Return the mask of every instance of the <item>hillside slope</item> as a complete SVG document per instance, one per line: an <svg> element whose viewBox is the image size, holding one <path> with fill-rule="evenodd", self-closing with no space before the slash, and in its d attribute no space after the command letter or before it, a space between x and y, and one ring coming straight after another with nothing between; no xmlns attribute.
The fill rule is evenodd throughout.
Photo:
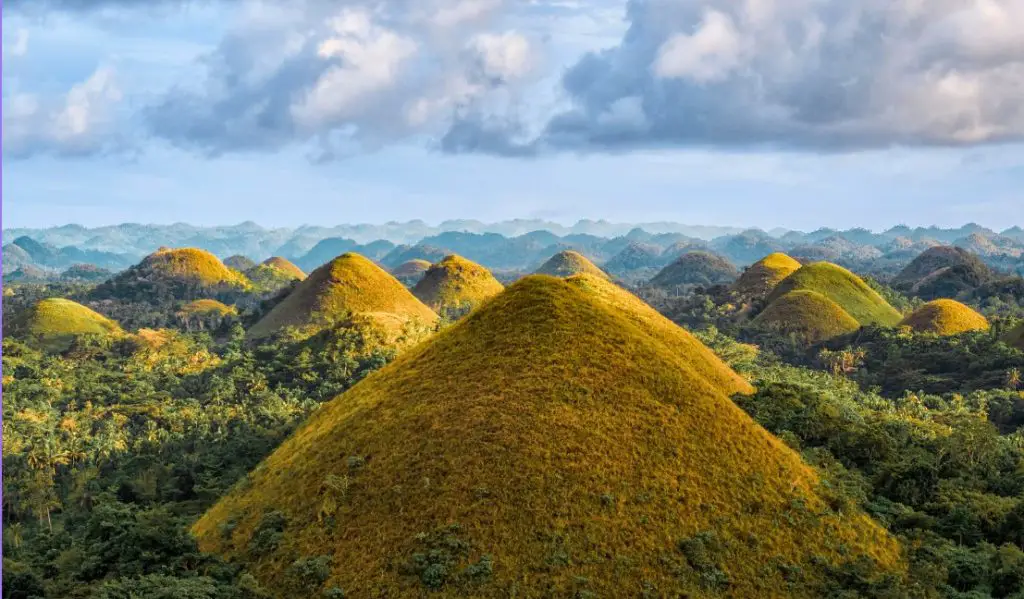
<svg viewBox="0 0 1024 599"><path fill-rule="evenodd" d="M241 562L275 593L309 597L335 587L350 597L421 597L433 589L448 597L543 596L656 596L821 597L822 566L863 558L898 569L898 544L860 511L832 512L814 474L791 449L756 424L730 400L729 393L700 373L701 358L639 324L640 319L585 284L542 276L523 279L455 325L417 347L326 405L193 526L201 548ZM305 564L322 563L326 576L304 585Z"/></svg>
<svg viewBox="0 0 1024 599"><path fill-rule="evenodd" d="M803 289L789 292L769 304L752 322L754 327L785 334L795 334L806 342L812 344L858 330L861 324L835 302L817 291Z"/></svg>
<svg viewBox="0 0 1024 599"><path fill-rule="evenodd" d="M894 326L902 319L902 315L881 296L856 275L844 268L827 262L816 262L802 267L777 285L768 298L769 304L791 291L802 290L816 291L837 304L862 325L876 324L886 326Z"/></svg>
<svg viewBox="0 0 1024 599"><path fill-rule="evenodd" d="M439 314L456 316L471 310L487 299L499 293L505 288L487 269L476 263L456 255L450 255L428 269L423 277L413 289L413 294L429 307Z"/></svg>
<svg viewBox="0 0 1024 599"><path fill-rule="evenodd" d="M571 250L566 250L556 254L546 261L535 273L559 277L566 277L578 274L590 274L601 277L607 278L607 274L587 258L578 252Z"/></svg>
<svg viewBox="0 0 1024 599"><path fill-rule="evenodd" d="M733 285L733 290L743 296L764 298L783 280L801 267L801 263L786 254L777 252L763 258L746 269Z"/></svg>
<svg viewBox="0 0 1024 599"><path fill-rule="evenodd" d="M938 299L930 302L920 307L902 321L899 325L909 327L917 332L934 333L940 335L953 335L970 331L987 330L990 326L986 318L968 306L954 300L946 299Z"/></svg>
<svg viewBox="0 0 1024 599"><path fill-rule="evenodd" d="M685 253L664 268L650 281L650 285L663 288L672 288L691 285L711 286L735 281L739 274L735 266L723 257L709 252L697 250Z"/></svg>

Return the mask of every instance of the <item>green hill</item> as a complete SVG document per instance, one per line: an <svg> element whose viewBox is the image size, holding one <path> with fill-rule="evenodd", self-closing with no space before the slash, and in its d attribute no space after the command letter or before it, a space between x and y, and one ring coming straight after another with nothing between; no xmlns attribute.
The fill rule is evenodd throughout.
<svg viewBox="0 0 1024 599"><path fill-rule="evenodd" d="M578 252L571 250L566 250L554 255L535 271L535 274L543 274L558 277L568 277L577 274L590 274L601 277L608 278L607 274L587 258Z"/></svg>
<svg viewBox="0 0 1024 599"><path fill-rule="evenodd" d="M784 334L795 334L809 344L814 344L860 329L860 324L838 304L818 292L804 289L789 292L769 304L752 322L753 327Z"/></svg>
<svg viewBox="0 0 1024 599"><path fill-rule="evenodd" d="M300 281L306 279L306 273L286 259L279 257L273 257L245 271L245 275L258 287L265 290L274 290L283 288L295 281Z"/></svg>
<svg viewBox="0 0 1024 599"><path fill-rule="evenodd" d="M801 263L786 254L777 252L769 255L747 268L734 284L733 289L741 295L748 297L765 297L783 280L801 267Z"/></svg>
<svg viewBox="0 0 1024 599"><path fill-rule="evenodd" d="M395 278L365 257L352 253L346 253L315 270L247 332L251 338L269 337L287 327L298 327L315 331L354 315L364 316L395 332L407 325L433 326L437 319L437 314L417 299Z"/></svg>
<svg viewBox="0 0 1024 599"><path fill-rule="evenodd" d="M853 507L834 512L813 471L790 448L760 427L730 400L730 391L702 374L708 368L729 369L714 357L715 365L642 324L646 317L630 313L631 301L591 277L569 281L533 275L518 282L468 316L326 404L192 527L201 548L243 565L277 596L318 596L328 588L352 597L420 597L436 589L438 596L491 597L511 596L824 597L823 568L862 559L899 572L899 546L882 528ZM323 576L304 577L312 566Z"/></svg>
<svg viewBox="0 0 1024 599"><path fill-rule="evenodd" d="M92 335L104 336L118 334L123 332L118 324L85 306L71 300L60 298L48 298L38 302L23 315L15 320L14 326L15 334L26 336L47 350L60 351L67 348L77 336Z"/></svg>
<svg viewBox="0 0 1024 599"><path fill-rule="evenodd" d="M903 292L915 295L927 300L945 297L952 298L962 293L970 291L996 278L996 274L975 255L962 248L950 246L936 246L925 251L918 256L897 275L892 282L893 287Z"/></svg>
<svg viewBox="0 0 1024 599"><path fill-rule="evenodd" d="M768 298L769 304L791 291L802 290L816 291L837 304L862 325L875 324L886 326L894 326L902 320L902 315L881 296L856 275L844 268L827 262L816 262L802 267L777 285Z"/></svg>
<svg viewBox="0 0 1024 599"><path fill-rule="evenodd" d="M953 335L970 331L987 330L990 326L986 318L971 308L957 301L948 299L938 299L930 302L920 307L902 321L899 326L906 326L918 332L934 333L941 335Z"/></svg>
<svg viewBox="0 0 1024 599"><path fill-rule="evenodd" d="M167 299L190 300L248 291L252 286L249 280L240 273L226 266L215 256L207 251L195 248L185 248L177 249L161 248L137 264L98 286L92 293L95 299L106 299L110 298L133 301L159 302Z"/></svg>
<svg viewBox="0 0 1024 599"><path fill-rule="evenodd" d="M487 269L476 263L456 255L450 255L428 269L423 277L413 290L413 294L429 307L439 314L457 316L472 310L484 301L500 293L505 288Z"/></svg>
<svg viewBox="0 0 1024 599"><path fill-rule="evenodd" d="M431 263L426 260L420 259L414 259L403 263L391 270L391 274L397 279L407 286L411 287L416 285L422 278L426 272L431 267Z"/></svg>
<svg viewBox="0 0 1024 599"><path fill-rule="evenodd" d="M702 251L691 251L680 256L674 261L662 269L650 282L651 286L666 288L693 285L710 286L734 282L739 274L735 266L726 259L713 253Z"/></svg>

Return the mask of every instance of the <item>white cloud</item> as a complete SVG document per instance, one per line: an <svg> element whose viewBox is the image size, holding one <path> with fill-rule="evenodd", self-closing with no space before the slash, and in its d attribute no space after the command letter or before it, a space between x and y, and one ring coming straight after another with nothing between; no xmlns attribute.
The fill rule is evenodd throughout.
<svg viewBox="0 0 1024 599"><path fill-rule="evenodd" d="M107 67L99 67L85 80L72 86L64 95L56 97L41 97L34 93L18 92L4 98L3 125L3 143L5 156L21 158L36 154L49 154L65 156L86 155L122 149L121 141L116 130L116 116L122 97L113 70Z"/></svg>
<svg viewBox="0 0 1024 599"><path fill-rule="evenodd" d="M13 43L9 47L5 47L6 52L5 53L12 57L23 57L28 53L30 34L28 29L24 27L20 27L16 30Z"/></svg>
<svg viewBox="0 0 1024 599"><path fill-rule="evenodd" d="M656 75L662 78L688 78L697 82L706 82L720 80L728 76L729 72L740 64L742 48L740 36L730 16L716 10L708 10L694 34L677 33L668 38L659 48L653 67Z"/></svg>

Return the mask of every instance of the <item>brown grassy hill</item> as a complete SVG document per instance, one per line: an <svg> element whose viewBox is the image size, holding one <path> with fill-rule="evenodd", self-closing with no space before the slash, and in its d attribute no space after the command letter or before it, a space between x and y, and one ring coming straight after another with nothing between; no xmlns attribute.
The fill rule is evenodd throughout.
<svg viewBox="0 0 1024 599"><path fill-rule="evenodd" d="M307 328L311 331L330 325L353 314L366 315L390 329L399 329L406 324L432 327L438 316L415 297L395 278L368 259L358 254L346 253L315 270L286 297L248 331L249 337L258 338L270 336L288 327Z"/></svg>
<svg viewBox="0 0 1024 599"><path fill-rule="evenodd" d="M691 596L822 597L820 563L837 565L861 557L898 569L898 544L861 511L832 512L815 475L790 448L757 425L693 365L701 359L654 333L584 286L544 275L521 280L468 316L320 408L299 430L199 520L193 529L202 548L242 563L265 585L280 596L315 596L335 586L348 597L423 597L433 588L446 597ZM313 562L325 565L330 575L304 587L301 575Z"/></svg>
<svg viewBox="0 0 1024 599"><path fill-rule="evenodd" d="M810 290L796 290L782 296L768 305L752 322L753 327L785 334L794 334L809 344L813 344L858 330L861 325L837 303L818 292Z"/></svg>
<svg viewBox="0 0 1024 599"><path fill-rule="evenodd" d="M691 251L682 255L663 269L650 281L650 285L657 287L668 288L691 285L709 286L734 282L739 274L735 266L723 257L706 251Z"/></svg>
<svg viewBox="0 0 1024 599"><path fill-rule="evenodd" d="M414 259L403 263L391 270L391 274L397 279L407 286L411 287L420 281L427 270L431 267L431 263L426 260L420 259Z"/></svg>
<svg viewBox="0 0 1024 599"><path fill-rule="evenodd" d="M431 266L413 290L413 294L428 306L440 314L456 317L473 309L487 299L499 293L505 288L487 269L476 263L456 255L449 255L435 265Z"/></svg>
<svg viewBox="0 0 1024 599"><path fill-rule="evenodd" d="M287 259L279 257L273 257L245 271L245 275L258 287L265 290L271 290L280 289L289 285L295 281L300 281L306 279L306 273Z"/></svg>
<svg viewBox="0 0 1024 599"><path fill-rule="evenodd" d="M179 311L179 315L194 316L205 316L210 315L225 316L237 314L237 308L212 299L194 300L183 306Z"/></svg>
<svg viewBox="0 0 1024 599"><path fill-rule="evenodd" d="M24 314L16 318L12 328L17 336L25 336L45 349L53 351L60 351L67 348L77 337L87 335L105 336L124 333L118 324L85 306L71 300L60 298L48 298L38 302Z"/></svg>
<svg viewBox="0 0 1024 599"><path fill-rule="evenodd" d="M777 252L769 255L747 268L735 283L733 289L739 294L749 297L766 297L773 290L776 285L801 267L801 263L786 254Z"/></svg>
<svg viewBox="0 0 1024 599"><path fill-rule="evenodd" d="M792 291L801 290L816 291L837 304L862 325L875 324L886 326L894 326L902 320L902 315L881 296L856 275L848 270L837 265L825 262L817 262L803 266L777 285L768 298L768 304Z"/></svg>
<svg viewBox="0 0 1024 599"><path fill-rule="evenodd" d="M236 293L248 290L253 286L242 274L226 266L215 256L207 251L195 248L184 248L178 249L162 248L145 258L138 264L122 272L97 287L92 294L98 299L114 298L126 300L155 301L171 297L184 300L198 299L226 293Z"/></svg>
<svg viewBox="0 0 1024 599"><path fill-rule="evenodd" d="M571 250L565 250L553 256L542 265L535 273L559 277L566 277L584 273L606 278L609 276L591 261L578 252Z"/></svg>
<svg viewBox="0 0 1024 599"><path fill-rule="evenodd" d="M918 332L924 332L942 335L953 335L970 331L986 330L990 327L987 319L971 308L957 301L948 299L939 299L930 302L920 307L902 321L900 325L909 327Z"/></svg>
<svg viewBox="0 0 1024 599"><path fill-rule="evenodd" d="M1016 347L1024 351L1024 323L1022 323L1007 333L1003 338L1009 345Z"/></svg>

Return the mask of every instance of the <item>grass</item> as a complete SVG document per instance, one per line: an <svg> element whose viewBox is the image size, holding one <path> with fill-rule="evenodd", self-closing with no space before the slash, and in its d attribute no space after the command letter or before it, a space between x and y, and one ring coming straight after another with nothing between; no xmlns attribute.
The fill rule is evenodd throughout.
<svg viewBox="0 0 1024 599"><path fill-rule="evenodd" d="M658 287L674 287L684 285L702 285L707 286L733 282L739 274L735 266L723 257L704 251L691 251L680 256L664 268L650 281L651 285Z"/></svg>
<svg viewBox="0 0 1024 599"><path fill-rule="evenodd" d="M355 253L346 253L315 270L286 297L248 331L249 337L258 338L271 336L288 327L299 327L312 331L329 326L341 319L347 319L352 315L361 315L376 321L387 329L396 331L407 324L418 324L428 327L437 322L437 314L417 299L395 278L368 259Z"/></svg>
<svg viewBox="0 0 1024 599"><path fill-rule="evenodd" d="M939 299L927 303L916 310L901 322L899 326L907 326L917 332L938 334L943 336L953 335L970 331L979 331L988 330L990 325L986 318L971 308L957 301L948 299Z"/></svg>
<svg viewBox="0 0 1024 599"><path fill-rule="evenodd" d="M129 276L138 276L148 278L162 278L210 287L225 286L244 288L250 287L249 281L239 273L227 267L212 253L196 248L168 249L164 248L146 257L140 264L125 273Z"/></svg>
<svg viewBox="0 0 1024 599"><path fill-rule="evenodd" d="M239 312L235 306L230 306L216 300L208 299L200 299L185 304L179 311L179 315L186 316L204 316L211 315L224 316L235 315Z"/></svg>
<svg viewBox="0 0 1024 599"><path fill-rule="evenodd" d="M272 268L282 272L296 280L302 280L306 278L306 273L292 262L282 257L271 257L263 262L262 266Z"/></svg>
<svg viewBox="0 0 1024 599"><path fill-rule="evenodd" d="M245 275L260 289L280 289L296 281L300 281L306 279L306 273L287 259L277 257L273 257L245 271Z"/></svg>
<svg viewBox="0 0 1024 599"><path fill-rule="evenodd" d="M413 290L413 294L429 307L440 314L465 311L473 309L487 299L499 293L505 288L487 269L476 263L456 255L449 255L435 265L431 266Z"/></svg>
<svg viewBox="0 0 1024 599"><path fill-rule="evenodd" d="M559 277L567 277L578 274L589 274L604 278L608 278L607 274L587 258L578 252L571 250L566 250L554 255L541 266L535 273Z"/></svg>
<svg viewBox="0 0 1024 599"><path fill-rule="evenodd" d="M420 276L428 270L432 266L429 261L421 259L414 259L403 263L391 270L391 273L397 278L415 276Z"/></svg>
<svg viewBox="0 0 1024 599"><path fill-rule="evenodd" d="M20 327L43 348L52 351L61 351L69 346L75 337L85 335L112 335L124 333L118 324L85 306L73 301L61 298L49 298L40 301L28 311L26 320Z"/></svg>
<svg viewBox="0 0 1024 599"><path fill-rule="evenodd" d="M837 304L861 325L875 324L885 326L896 326L904 317L881 296L856 275L844 268L828 262L817 262L801 267L777 285L768 298L769 304L792 291L801 290L815 291Z"/></svg>
<svg viewBox="0 0 1024 599"><path fill-rule="evenodd" d="M860 323L836 303L820 293L804 289L789 292L769 304L752 322L753 326L762 329L780 332L784 334L795 334L808 343L814 344L860 329Z"/></svg>
<svg viewBox="0 0 1024 599"><path fill-rule="evenodd" d="M821 567L864 556L899 572L899 544L860 511L834 512L819 490L819 480L793 450L752 421L704 371L727 367L679 344L659 320L655 327L637 302L593 277L568 280L533 275L519 281L469 315L325 405L244 480L214 506L192 528L202 548L242 563L272 592L280 593L296 560L333 555L323 588L337 587L353 597L459 596L506 596L711 596L710 583L736 597L821 597ZM274 531L274 552L254 551L265 536L265 515L276 510L283 516Z"/></svg>
<svg viewBox="0 0 1024 599"><path fill-rule="evenodd" d="M747 268L735 283L733 289L742 295L752 297L766 297L783 280L801 267L801 263L780 251L769 255Z"/></svg>

